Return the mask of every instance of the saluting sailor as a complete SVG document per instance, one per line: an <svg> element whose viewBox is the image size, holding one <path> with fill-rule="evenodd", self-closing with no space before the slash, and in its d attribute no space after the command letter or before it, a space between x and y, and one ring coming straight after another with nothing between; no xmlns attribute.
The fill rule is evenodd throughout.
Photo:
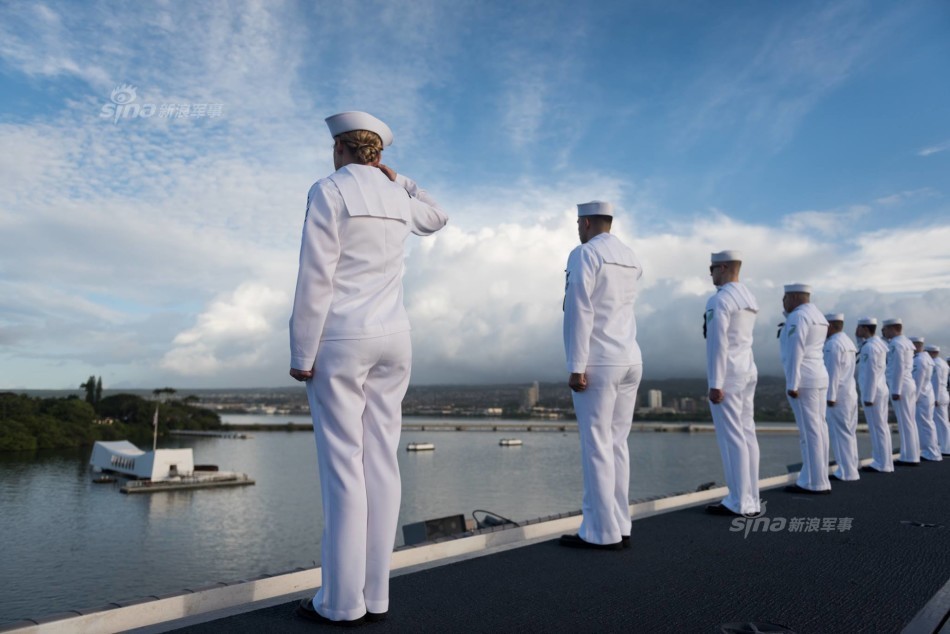
<svg viewBox="0 0 950 634"><path fill-rule="evenodd" d="M912 373L916 387L917 396L915 416L917 425L922 460L937 461L942 460L934 419L935 396L932 383L934 364L932 357L924 350L924 337L913 337L909 339L915 348L915 353Z"/></svg>
<svg viewBox="0 0 950 634"><path fill-rule="evenodd" d="M409 382L411 359L410 325L403 303L402 283L405 241L410 233L426 236L444 227L448 218L435 201L413 181L380 162L382 150L394 140L389 126L365 112L344 112L325 119L333 138L334 173L314 184L308 195L293 312L290 322L291 376L306 383L317 447L324 523L322 543L322 586L313 598L303 600L296 610L299 616L315 621L350 625L383 619L388 610L390 561L397 527L401 488L396 455L401 428L401 403Z"/></svg>
<svg viewBox="0 0 950 634"><path fill-rule="evenodd" d="M860 468L862 472L879 473L893 472L893 455L891 433L888 421L888 388L885 378L885 371L888 346L881 337L876 335L877 319L873 317L863 317L858 320L855 334L860 344L860 350L857 364L860 395L871 442L872 462Z"/></svg>
<svg viewBox="0 0 950 634"><path fill-rule="evenodd" d="M563 332L570 386L578 424L582 457L584 491L582 505L583 517L578 534L561 536L560 544L567 547L617 550L628 544L631 527L629 508L629 459L627 442L642 372L641 352L636 339L637 330L634 309L642 267L634 252L610 232L613 216L612 204L594 201L578 205L578 232L581 244L572 251L567 261Z"/></svg>
<svg viewBox="0 0 950 634"><path fill-rule="evenodd" d="M902 333L902 321L899 317L883 321L882 334L888 342L888 351L886 367L886 376L892 404L897 420L900 439L900 450L899 459L894 461L894 465L907 466L919 465L920 460L920 448L917 428L915 422L916 388L912 374L914 350L914 346Z"/></svg>
<svg viewBox="0 0 950 634"><path fill-rule="evenodd" d="M823 345L827 332L828 323L821 311L810 302L812 288L805 284L789 284L784 287L783 306L787 316L779 337L782 362L786 379L787 396L793 411L799 431L802 456L802 468L796 484L787 486L786 490L791 492L815 494L830 494L831 488L828 472L829 442L828 429L825 422L828 375L823 362Z"/></svg>
<svg viewBox="0 0 950 634"><path fill-rule="evenodd" d="M754 326L759 307L750 290L738 280L743 259L740 251L729 250L711 254L710 274L717 291L707 302L704 317L704 334L706 341L708 396L728 490L728 496L717 504L707 505L706 512L716 515L757 515L761 510L759 492L759 449L755 432L754 411L754 395L757 382L757 371L752 350Z"/></svg>
<svg viewBox="0 0 950 634"><path fill-rule="evenodd" d="M828 323L828 335L823 349L824 363L829 376L829 384L827 394L827 418L831 447L838 466L832 477L844 481L859 480L859 459L856 434L858 418L857 407L857 393L854 376L857 348L844 331L844 313L832 313L824 315Z"/></svg>
<svg viewBox="0 0 950 634"><path fill-rule="evenodd" d="M927 345L924 350L932 357L934 364L934 371L932 377L932 383L935 396L934 421L941 453L944 456L950 456L950 420L948 420L948 405L950 405L950 392L948 392L948 376L950 369L946 361L939 356L940 348L934 345Z"/></svg>

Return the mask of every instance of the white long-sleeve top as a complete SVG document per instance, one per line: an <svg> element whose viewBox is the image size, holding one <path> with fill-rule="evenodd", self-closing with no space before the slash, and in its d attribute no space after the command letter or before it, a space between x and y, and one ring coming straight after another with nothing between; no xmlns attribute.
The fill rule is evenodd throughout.
<svg viewBox="0 0 950 634"><path fill-rule="evenodd" d="M861 347L857 366L858 370L858 381L862 402L875 403L878 398L888 398L888 389L885 377L885 370L888 347L887 343L879 336L873 336L864 341Z"/></svg>
<svg viewBox="0 0 950 634"><path fill-rule="evenodd" d="M642 267L634 252L615 236L609 233L602 233L575 248L569 255L566 272L563 332L568 371L572 373L584 373L588 366L617 366L638 365L643 362L636 338L637 333L634 306L638 291L638 281L642 275Z"/></svg>
<svg viewBox="0 0 950 634"><path fill-rule="evenodd" d="M843 332L839 332L827 338L823 348L824 363L829 376L829 383L827 395L827 400L834 402L840 401L856 400L857 394L854 375L857 349L848 335Z"/></svg>
<svg viewBox="0 0 950 634"><path fill-rule="evenodd" d="M935 396L935 402L942 405L950 403L950 392L948 392L948 375L950 375L950 367L944 359L939 357L933 358L934 366L934 370L932 376L932 383Z"/></svg>
<svg viewBox="0 0 950 634"><path fill-rule="evenodd" d="M809 302L795 308L787 317L780 335L780 352L786 379L786 389L790 391L802 388L828 388L828 374L823 362L823 347L827 334L828 323L819 309Z"/></svg>
<svg viewBox="0 0 950 634"><path fill-rule="evenodd" d="M303 229L296 291L290 325L291 368L312 370L320 340L370 338L408 331L411 327L403 303L402 282L406 240L409 234L428 235L442 228L447 223L447 216L430 196L410 179L398 174L394 183L379 168L351 163L313 185L308 194L307 211Z"/></svg>
<svg viewBox="0 0 950 634"><path fill-rule="evenodd" d="M708 385L710 389L729 390L745 384L749 378L758 376L752 349L754 325L759 308L754 297L747 287L740 282L730 282L718 288L716 293L707 300L704 318L705 328Z"/></svg>
<svg viewBox="0 0 950 634"><path fill-rule="evenodd" d="M891 395L901 396L909 392L912 397L916 392L912 371L915 348L908 338L902 335L897 335L889 340L886 367L886 374L888 389Z"/></svg>
<svg viewBox="0 0 950 634"><path fill-rule="evenodd" d="M917 396L918 399L929 395L932 401L935 396L932 384L932 378L934 370L934 364L933 360L927 352L920 352L915 354L913 364L912 375L914 379Z"/></svg>

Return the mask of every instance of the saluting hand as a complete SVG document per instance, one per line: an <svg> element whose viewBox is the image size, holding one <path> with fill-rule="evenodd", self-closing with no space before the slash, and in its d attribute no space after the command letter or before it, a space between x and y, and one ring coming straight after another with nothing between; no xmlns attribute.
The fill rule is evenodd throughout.
<svg viewBox="0 0 950 634"><path fill-rule="evenodd" d="M569 385L572 390L576 392L583 392L587 387L586 373L572 373L569 378Z"/></svg>
<svg viewBox="0 0 950 634"><path fill-rule="evenodd" d="M380 164L376 166L390 179L390 180L394 182L396 178L396 171L384 164Z"/></svg>

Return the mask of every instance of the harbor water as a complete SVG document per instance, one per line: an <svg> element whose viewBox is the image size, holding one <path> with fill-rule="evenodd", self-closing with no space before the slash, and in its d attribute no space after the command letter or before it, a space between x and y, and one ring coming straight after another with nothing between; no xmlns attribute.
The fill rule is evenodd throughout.
<svg viewBox="0 0 950 634"><path fill-rule="evenodd" d="M137 496L120 495L117 484L94 484L88 466L89 450L0 455L0 543L4 544L0 580L0 623L73 609L94 607L120 600L198 588L220 581L234 581L319 564L322 519L314 442L312 432L255 431L252 438L174 437L162 443L163 448L192 447L197 461L249 474L258 484L241 488L180 491ZM412 432L403 432L399 457L403 486L400 524L485 509L518 521L580 509L582 482L577 432ZM701 483L724 480L715 436L710 433L646 433L631 434L631 498L695 490ZM762 477L786 472L786 465L801 460L797 434L759 434ZM225 422L240 424L309 422L307 418L227 416ZM407 443L433 441L436 451L406 452ZM523 446L499 447L501 437L521 437ZM862 457L870 454L867 434L858 437Z"/></svg>

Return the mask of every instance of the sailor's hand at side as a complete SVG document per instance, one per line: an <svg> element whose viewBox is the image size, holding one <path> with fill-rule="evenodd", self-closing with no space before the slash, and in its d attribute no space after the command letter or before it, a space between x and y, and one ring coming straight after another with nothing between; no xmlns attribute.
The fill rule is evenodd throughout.
<svg viewBox="0 0 950 634"><path fill-rule="evenodd" d="M837 401L828 400L826 403L828 407L834 407L836 402Z"/></svg>
<svg viewBox="0 0 950 634"><path fill-rule="evenodd" d="M901 398L899 394L893 394L891 397L893 401L897 401L901 400Z"/></svg>
<svg viewBox="0 0 950 634"><path fill-rule="evenodd" d="M572 373L569 378L569 387L576 392L583 392L587 387L586 373Z"/></svg>
<svg viewBox="0 0 950 634"><path fill-rule="evenodd" d="M869 407L873 406L873 402L864 401L864 406Z"/></svg>
<svg viewBox="0 0 950 634"><path fill-rule="evenodd" d="M395 181L396 177L396 171L384 164L380 164L377 166L391 181Z"/></svg>
<svg viewBox="0 0 950 634"><path fill-rule="evenodd" d="M711 388L709 391L708 396L709 401L714 404L720 404L724 399L724 392L720 389Z"/></svg>
<svg viewBox="0 0 950 634"><path fill-rule="evenodd" d="M798 390L787 390L787 395L792 398L798 398Z"/></svg>
<svg viewBox="0 0 950 634"><path fill-rule="evenodd" d="M289 373L291 377L292 377L298 381L305 381L311 379L313 376L313 371L311 370L308 371L291 368Z"/></svg>

